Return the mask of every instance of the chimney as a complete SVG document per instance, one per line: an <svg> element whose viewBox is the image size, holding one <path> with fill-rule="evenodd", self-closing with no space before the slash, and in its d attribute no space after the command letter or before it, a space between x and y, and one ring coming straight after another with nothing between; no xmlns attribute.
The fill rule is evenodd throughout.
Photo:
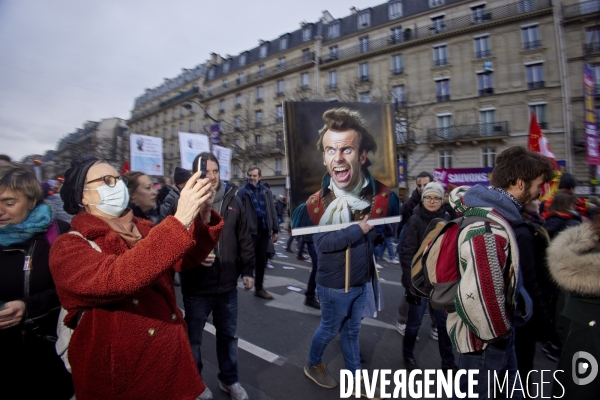
<svg viewBox="0 0 600 400"><path fill-rule="evenodd" d="M353 7L350 8L351 14L356 14L359 10L360 12L360 10L353 6Z"/></svg>
<svg viewBox="0 0 600 400"><path fill-rule="evenodd" d="M322 13L322 18L321 18L324 23L328 23L333 21L334 19L330 13L326 10L325 9Z"/></svg>
<svg viewBox="0 0 600 400"><path fill-rule="evenodd" d="M210 57L210 62L214 65L218 64L221 58L219 54L213 52L213 53L210 54L211 58Z"/></svg>

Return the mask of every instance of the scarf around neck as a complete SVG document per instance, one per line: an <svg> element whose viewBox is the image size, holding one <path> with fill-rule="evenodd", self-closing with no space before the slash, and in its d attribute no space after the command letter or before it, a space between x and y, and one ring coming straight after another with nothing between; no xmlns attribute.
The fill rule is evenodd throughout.
<svg viewBox="0 0 600 400"><path fill-rule="evenodd" d="M53 219L53 210L46 204L42 203L37 205L21 223L17 224L11 223L1 228L0 229L0 246L9 246L15 244L22 243L30 239L37 234L46 232L51 224Z"/></svg>
<svg viewBox="0 0 600 400"><path fill-rule="evenodd" d="M263 229L267 229L266 216L266 210L265 199L263 193L263 186L259 180L258 185L254 186L247 182L247 187L249 190L250 195L253 202L254 207L258 220L261 221ZM259 194L258 199L255 194L254 190L257 190Z"/></svg>
<svg viewBox="0 0 600 400"><path fill-rule="evenodd" d="M319 225L326 225L347 223L351 221L352 212L359 210L361 211L370 206L370 203L360 198L360 193L370 182L361 174L361 181L357 184L355 188L350 191L345 191L336 187L332 178L330 182L328 189L332 190L336 197L329 205L325 211L319 222Z"/></svg>
<svg viewBox="0 0 600 400"><path fill-rule="evenodd" d="M132 209L128 209L124 214L117 218L109 218L98 216L97 217L106 222L110 229L120 235L127 243L133 247L142 237L142 235L133 221L133 217L134 215Z"/></svg>

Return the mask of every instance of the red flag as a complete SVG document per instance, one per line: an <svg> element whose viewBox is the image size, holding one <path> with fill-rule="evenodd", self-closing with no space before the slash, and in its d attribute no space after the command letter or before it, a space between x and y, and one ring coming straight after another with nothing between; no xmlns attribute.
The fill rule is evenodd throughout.
<svg viewBox="0 0 600 400"><path fill-rule="evenodd" d="M550 149L547 139L543 133L537 121L536 114L531 111L531 118L530 122L528 146L529 150L543 155L547 157L552 161L555 170L560 171L560 169L556 161L556 158L554 154ZM547 197L553 195L557 188L558 180L560 178L560 174L556 174L553 181L543 185L540 200L542 200Z"/></svg>
<svg viewBox="0 0 600 400"><path fill-rule="evenodd" d="M122 175L129 171L130 169L128 160L126 160L121 170L121 175Z"/></svg>

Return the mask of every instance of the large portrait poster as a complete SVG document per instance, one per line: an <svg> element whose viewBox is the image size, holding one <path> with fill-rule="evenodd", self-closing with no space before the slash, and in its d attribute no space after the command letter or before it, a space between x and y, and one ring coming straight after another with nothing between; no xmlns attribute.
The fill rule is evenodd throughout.
<svg viewBox="0 0 600 400"><path fill-rule="evenodd" d="M180 151L181 167L191 171L192 167L193 161L198 154L204 152L210 152L209 141L208 136L204 134L187 133L183 132L178 132Z"/></svg>
<svg viewBox="0 0 600 400"><path fill-rule="evenodd" d="M290 203L292 214L292 235L298 235L338 230L358 221L368 214L372 225L400 222L397 210L388 215L389 204L397 199L396 194L392 194L398 183L396 153L394 137L394 113L392 105L356 103L310 102L284 102L284 120L290 188ZM331 125L332 129L323 129L323 136L319 132L325 126L324 114Z"/></svg>
<svg viewBox="0 0 600 400"><path fill-rule="evenodd" d="M160 176L164 174L163 169L163 149L162 138L142 135L131 133L130 136L130 149L131 171L139 171L149 175L156 175Z"/></svg>

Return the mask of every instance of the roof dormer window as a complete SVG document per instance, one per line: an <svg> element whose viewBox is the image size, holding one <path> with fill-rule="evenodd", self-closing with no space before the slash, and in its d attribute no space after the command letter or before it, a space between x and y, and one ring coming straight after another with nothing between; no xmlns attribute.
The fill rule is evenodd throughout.
<svg viewBox="0 0 600 400"><path fill-rule="evenodd" d="M305 25L302 29L303 41L307 41L312 39L312 25L308 24L310 25Z"/></svg>
<svg viewBox="0 0 600 400"><path fill-rule="evenodd" d="M358 30L366 28L370 26L370 14L369 10L368 10L358 15Z"/></svg>
<svg viewBox="0 0 600 400"><path fill-rule="evenodd" d="M395 0L393 0L389 2L388 8L388 12L389 18L390 20L399 18L403 16L403 5L401 1Z"/></svg>

